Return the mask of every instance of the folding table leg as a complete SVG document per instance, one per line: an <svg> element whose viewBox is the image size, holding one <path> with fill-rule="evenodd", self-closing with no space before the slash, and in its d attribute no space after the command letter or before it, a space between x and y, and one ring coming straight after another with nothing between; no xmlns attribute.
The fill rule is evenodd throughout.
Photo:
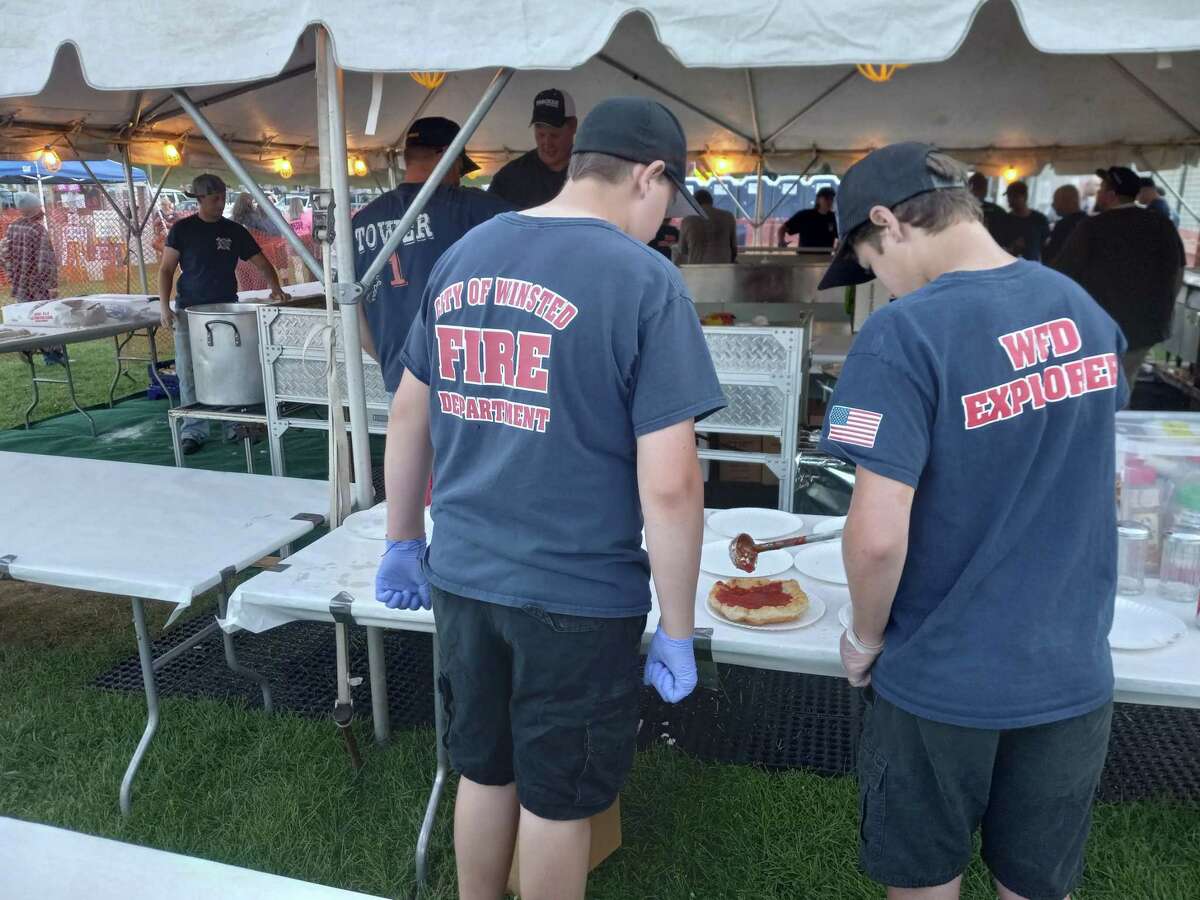
<svg viewBox="0 0 1200 900"><path fill-rule="evenodd" d="M78 402L69 355L69 349L68 345L63 345L63 357L62 364L65 374L65 381L71 402L76 411L83 415L88 421L92 437L97 437L97 430L95 420Z"/></svg>
<svg viewBox="0 0 1200 900"><path fill-rule="evenodd" d="M148 633L145 617L144 600L134 597L132 601L133 618L148 710L147 721L143 734L131 759L123 778L120 790L120 809L123 815L129 816L131 808L131 794L132 782L153 738L158 726L159 718L159 707L156 681L154 671L151 640Z"/></svg>
<svg viewBox="0 0 1200 900"><path fill-rule="evenodd" d="M240 664L237 658L232 635L222 629L222 639L227 666L233 672L258 684L262 692L264 711L269 714L273 712L273 705L270 684L266 677ZM234 572L231 568L221 572L221 584L218 594L219 617L225 619L227 612L227 605L232 586L231 580Z"/></svg>
<svg viewBox="0 0 1200 900"><path fill-rule="evenodd" d="M369 674L371 693L374 728L377 744L384 745L390 739L390 718L387 691L385 655L383 644L382 630L378 627L368 626L366 630Z"/></svg>
<svg viewBox="0 0 1200 900"><path fill-rule="evenodd" d="M38 380L32 351L22 351L22 355L25 359L29 367L31 382L31 398L29 406L24 410L24 425L25 429L31 428L30 415L39 403L39 393Z"/></svg>
<svg viewBox="0 0 1200 900"><path fill-rule="evenodd" d="M435 732L437 767L435 777L417 843L415 856L416 872L416 882L418 890L425 885L428 873L428 851L442 793L449 769L448 754L445 745L445 726L443 707L438 696L438 686L440 675L440 660L436 635L433 642L433 683L435 711Z"/></svg>

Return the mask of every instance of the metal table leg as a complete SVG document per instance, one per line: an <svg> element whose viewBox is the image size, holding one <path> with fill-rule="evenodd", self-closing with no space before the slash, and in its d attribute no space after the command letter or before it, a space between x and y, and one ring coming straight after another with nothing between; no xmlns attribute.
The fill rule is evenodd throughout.
<svg viewBox="0 0 1200 900"><path fill-rule="evenodd" d="M176 467L183 468L184 466L180 433L182 426L182 418L168 414L168 424L171 435L172 444L175 462Z"/></svg>
<svg viewBox="0 0 1200 900"><path fill-rule="evenodd" d="M30 415L37 406L39 402L39 384L33 359L33 352L29 351L22 351L22 355L25 359L29 367L31 382L31 402L24 412L24 426L27 431L31 426Z"/></svg>
<svg viewBox="0 0 1200 900"><path fill-rule="evenodd" d="M88 420L92 437L97 437L97 430L95 420L80 405L77 399L69 355L69 349L68 345L63 345L63 358L62 363L66 376L65 382L51 379L49 382L66 383L71 402L74 408Z"/></svg>
<svg viewBox="0 0 1200 900"><path fill-rule="evenodd" d="M247 472L249 474L254 474L253 450L251 438L247 435L243 440Z"/></svg>
<svg viewBox="0 0 1200 900"><path fill-rule="evenodd" d="M379 627L367 626L366 630L369 673L375 736L377 744L384 745L390 739L390 722L387 692L385 656L382 631Z"/></svg>
<svg viewBox="0 0 1200 900"><path fill-rule="evenodd" d="M143 599L134 597L131 602L140 663L142 672L148 712L145 729L124 775L120 790L120 809L123 815L128 816L131 809L131 794L132 782L153 738L158 726L159 718L159 706L152 654L152 644L147 630Z"/></svg>
<svg viewBox="0 0 1200 900"><path fill-rule="evenodd" d="M222 638L226 663L230 670L258 684L262 692L264 711L269 714L273 712L273 705L271 691L268 678L240 664L237 658L232 635L222 629ZM231 592L234 570L230 568L221 572L221 583L218 593L218 605L220 618L224 619L226 615L228 599Z"/></svg>
<svg viewBox="0 0 1200 900"><path fill-rule="evenodd" d="M440 675L440 660L436 635L433 642L433 672L435 715L435 732L437 763L437 769L417 843L415 857L417 890L420 890L426 884L428 873L428 851L441 797L449 769L448 755L445 745L445 724L442 704L438 695L438 686Z"/></svg>

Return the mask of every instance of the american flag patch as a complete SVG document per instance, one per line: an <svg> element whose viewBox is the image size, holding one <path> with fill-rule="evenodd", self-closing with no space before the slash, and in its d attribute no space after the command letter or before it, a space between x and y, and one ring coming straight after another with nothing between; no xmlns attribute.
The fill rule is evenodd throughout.
<svg viewBox="0 0 1200 900"><path fill-rule="evenodd" d="M857 408L836 405L831 408L829 416L828 439L839 442L873 449L882 418L881 414Z"/></svg>

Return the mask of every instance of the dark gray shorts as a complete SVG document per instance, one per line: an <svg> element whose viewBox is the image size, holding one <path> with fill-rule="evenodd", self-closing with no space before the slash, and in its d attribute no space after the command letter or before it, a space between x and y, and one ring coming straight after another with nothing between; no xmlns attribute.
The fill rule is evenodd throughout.
<svg viewBox="0 0 1200 900"><path fill-rule="evenodd" d="M871 878L887 886L907 888L931 887L951 881L965 870L972 856L972 839L977 828L982 830L982 857L995 878L1009 889L1031 900L1060 900L1073 890L1081 874L1094 796L1107 752L1112 710L1111 702L1085 715L1045 725L1004 731L969 728L924 720L889 703L868 687L863 694L868 704L858 759L860 810L860 865Z"/></svg>
<svg viewBox="0 0 1200 900"><path fill-rule="evenodd" d="M543 818L557 820L587 819L611 806L628 776L635 755L640 680L639 651L646 617L599 618L554 614L535 604L511 607L458 596L432 587L441 673L438 688L446 719L446 742L452 764L464 777L483 785L506 785L515 781L520 805Z"/></svg>

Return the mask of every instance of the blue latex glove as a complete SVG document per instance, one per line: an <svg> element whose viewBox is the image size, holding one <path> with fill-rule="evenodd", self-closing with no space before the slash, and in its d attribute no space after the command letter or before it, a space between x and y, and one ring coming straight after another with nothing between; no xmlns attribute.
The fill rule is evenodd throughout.
<svg viewBox="0 0 1200 900"><path fill-rule="evenodd" d="M693 650L693 638L675 639L667 635L660 624L652 640L647 656L643 684L653 685L663 700L670 703L679 702L689 695L697 685L698 677Z"/></svg>
<svg viewBox="0 0 1200 900"><path fill-rule="evenodd" d="M376 599L391 609L407 609L431 609L430 587L420 565L426 550L426 541L422 539L403 541L388 541L375 579Z"/></svg>

